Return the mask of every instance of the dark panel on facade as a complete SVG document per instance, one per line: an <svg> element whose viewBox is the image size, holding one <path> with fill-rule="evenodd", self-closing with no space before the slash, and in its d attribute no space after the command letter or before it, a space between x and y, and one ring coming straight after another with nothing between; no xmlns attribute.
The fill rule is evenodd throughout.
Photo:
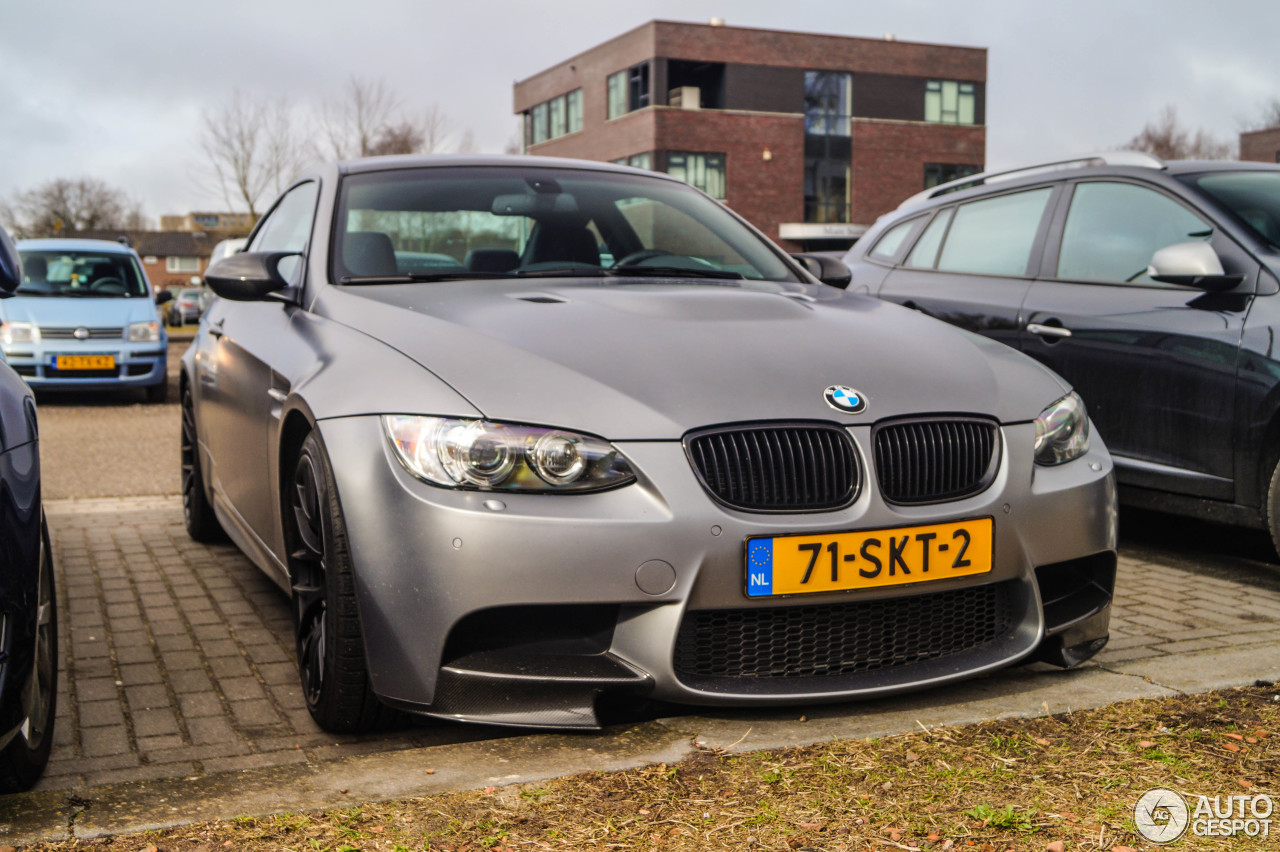
<svg viewBox="0 0 1280 852"><path fill-rule="evenodd" d="M729 64L725 66L725 109L790 113L804 113L804 69L751 65Z"/></svg>
<svg viewBox="0 0 1280 852"><path fill-rule="evenodd" d="M926 80L921 78L891 75L855 74L853 80L853 115L858 117L918 121L924 120L924 109Z"/></svg>
<svg viewBox="0 0 1280 852"><path fill-rule="evenodd" d="M926 78L891 75L855 74L853 80L853 113L854 117L918 121L924 121ZM975 125L985 125L985 83L974 82Z"/></svg>

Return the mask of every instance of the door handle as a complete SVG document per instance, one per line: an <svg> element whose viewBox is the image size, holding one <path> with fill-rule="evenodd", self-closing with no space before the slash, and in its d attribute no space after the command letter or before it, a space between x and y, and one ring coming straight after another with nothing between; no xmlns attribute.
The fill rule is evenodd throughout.
<svg viewBox="0 0 1280 852"><path fill-rule="evenodd" d="M1047 337L1058 338L1068 338L1072 336L1072 332L1068 329L1064 327L1037 323L1028 323L1025 328L1029 333Z"/></svg>
<svg viewBox="0 0 1280 852"><path fill-rule="evenodd" d="M216 321L208 324L208 333L215 338L221 338L224 334L223 327L224 319L220 319Z"/></svg>

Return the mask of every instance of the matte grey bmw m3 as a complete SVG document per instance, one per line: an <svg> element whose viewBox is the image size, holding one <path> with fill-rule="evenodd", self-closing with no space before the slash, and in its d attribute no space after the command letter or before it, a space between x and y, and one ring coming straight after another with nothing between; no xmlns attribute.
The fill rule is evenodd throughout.
<svg viewBox="0 0 1280 852"><path fill-rule="evenodd" d="M1117 556L1112 460L1090 428L1082 400L1056 375L1013 350L905 309L822 284L802 261L789 257L722 205L671 177L592 162L513 158L380 158L331 166L290 188L259 223L246 248L207 271L217 294L182 365L182 466L187 526L197 540L225 533L292 597L305 700L318 723L332 732L367 729L393 709L487 723L590 728L602 696L718 705L828 702L933 686L1031 658L1075 665L1105 644Z"/></svg>

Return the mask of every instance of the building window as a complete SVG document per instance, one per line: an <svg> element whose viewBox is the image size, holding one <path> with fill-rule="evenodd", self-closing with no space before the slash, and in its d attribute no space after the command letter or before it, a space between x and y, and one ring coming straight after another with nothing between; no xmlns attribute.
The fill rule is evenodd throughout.
<svg viewBox="0 0 1280 852"><path fill-rule="evenodd" d="M812 135L828 135L849 136L852 110L852 75L847 73L822 71L805 71L805 97L806 133Z"/></svg>
<svg viewBox="0 0 1280 852"><path fill-rule="evenodd" d="M932 122L971 125L975 123L975 84L955 81L938 81L932 80L926 82L925 103L925 121Z"/></svg>
<svg viewBox="0 0 1280 852"><path fill-rule="evenodd" d="M667 155L667 173L705 192L714 198L722 200L726 197L725 158L724 154L711 154L672 152Z"/></svg>
<svg viewBox="0 0 1280 852"><path fill-rule="evenodd" d="M215 229L219 226L219 217L215 214L192 214L193 222L196 226Z"/></svg>
<svg viewBox="0 0 1280 852"><path fill-rule="evenodd" d="M530 113L531 120L530 125L529 140L530 144L536 144L548 140L548 106L545 102L533 107Z"/></svg>
<svg viewBox="0 0 1280 852"><path fill-rule="evenodd" d="M652 154L649 152L628 156L611 161L616 164L628 166L641 169L652 170Z"/></svg>
<svg viewBox="0 0 1280 852"><path fill-rule="evenodd" d="M549 103L549 129L548 138L554 138L566 134L566 122L565 99L562 97L553 98Z"/></svg>
<svg viewBox="0 0 1280 852"><path fill-rule="evenodd" d="M200 261L198 257L170 256L166 258L166 272L173 273L190 273L199 272L200 268Z"/></svg>
<svg viewBox="0 0 1280 852"><path fill-rule="evenodd" d="M949 164L927 163L924 166L924 188L928 189L950 181L974 175L981 170L979 166L959 164Z"/></svg>
<svg viewBox="0 0 1280 852"><path fill-rule="evenodd" d="M526 137L528 144L535 144L582 130L582 90L578 89L535 106L529 111L528 126Z"/></svg>
<svg viewBox="0 0 1280 852"><path fill-rule="evenodd" d="M612 119L650 105L650 65L646 62L611 75L607 79L607 118Z"/></svg>
<svg viewBox="0 0 1280 852"><path fill-rule="evenodd" d="M569 93L565 96L566 108L566 116L567 132L571 133L580 131L582 128L582 90L578 89Z"/></svg>

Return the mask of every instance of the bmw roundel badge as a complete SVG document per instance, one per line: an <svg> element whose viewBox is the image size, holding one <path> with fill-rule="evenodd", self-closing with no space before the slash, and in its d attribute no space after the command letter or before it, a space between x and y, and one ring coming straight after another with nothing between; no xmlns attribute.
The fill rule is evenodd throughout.
<svg viewBox="0 0 1280 852"><path fill-rule="evenodd" d="M863 394L856 390L845 386L829 386L825 391L824 396L827 403L831 408L846 413L857 414L863 412L866 408L867 402Z"/></svg>

